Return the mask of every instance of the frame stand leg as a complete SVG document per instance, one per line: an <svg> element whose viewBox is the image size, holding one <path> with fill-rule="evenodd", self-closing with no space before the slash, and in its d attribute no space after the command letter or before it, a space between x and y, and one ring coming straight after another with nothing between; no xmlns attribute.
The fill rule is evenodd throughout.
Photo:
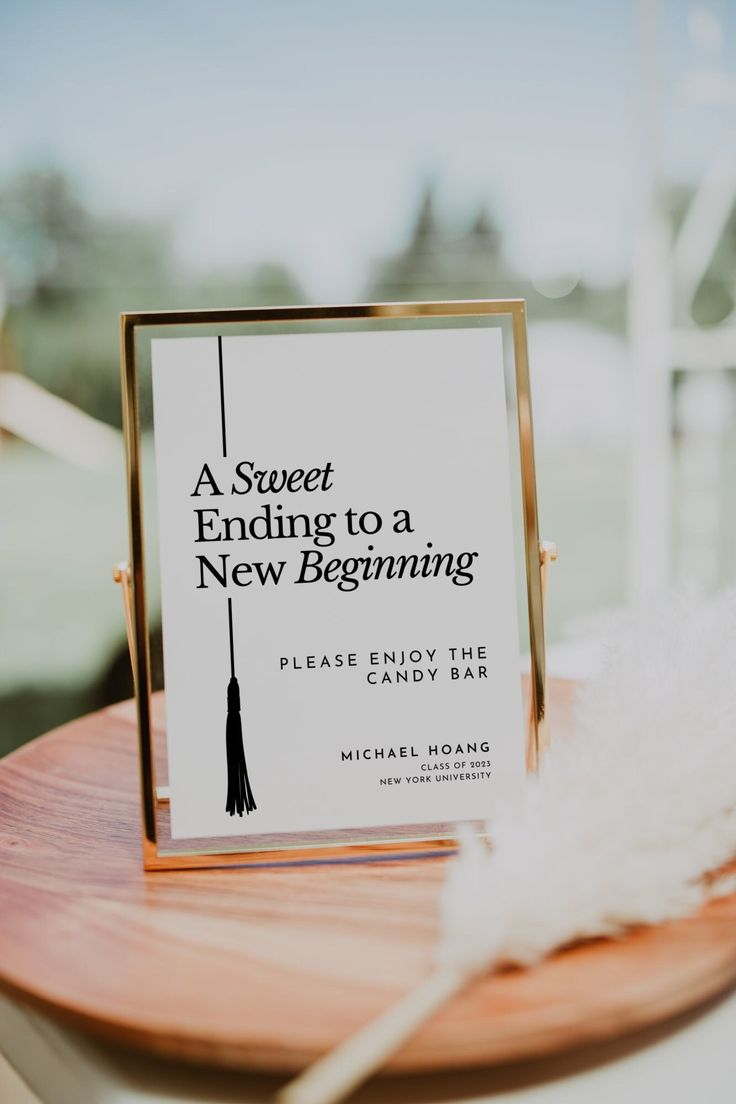
<svg viewBox="0 0 736 1104"><path fill-rule="evenodd" d="M536 705L533 684L531 688L527 736L527 771L532 773L538 770L542 755L550 745L550 728L546 710L548 701L546 665L545 663L544 688L545 716L536 717ZM549 564L557 560L557 545L550 541L539 541L539 556L543 614L546 610L549 569Z"/></svg>
<svg viewBox="0 0 736 1104"><path fill-rule="evenodd" d="M113 565L112 573L114 583L120 584L129 653L132 662L134 649L133 642L132 611L131 613L132 599L130 585L131 576L130 565L128 561L120 561ZM170 799L170 788L166 786L156 786L156 800L160 803L168 803Z"/></svg>

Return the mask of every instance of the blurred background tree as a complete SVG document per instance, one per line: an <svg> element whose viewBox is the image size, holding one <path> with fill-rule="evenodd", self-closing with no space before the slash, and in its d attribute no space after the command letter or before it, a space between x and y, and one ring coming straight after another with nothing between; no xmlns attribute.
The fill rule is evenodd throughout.
<svg viewBox="0 0 736 1104"><path fill-rule="evenodd" d="M364 294L368 301L446 298L519 297L527 299L530 319L585 318L588 322L622 332L625 326L625 284L591 288L571 272L550 273L536 286L532 279L516 270L506 255L501 227L492 216L486 203L481 203L476 210L454 219L439 213L435 184L429 184L423 190L406 245L397 252L376 262Z"/></svg>
<svg viewBox="0 0 736 1104"><path fill-rule="evenodd" d="M47 389L111 425L121 426L118 337L114 319L125 304L135 304L135 309L167 309L185 301L203 306L241 303L302 302L306 293L284 265L263 262L242 273L211 273L187 278L175 256L173 226L158 221L93 213L70 177L58 169L26 169L13 176L0 190L0 271L6 287L9 338L19 353L22 370Z"/></svg>

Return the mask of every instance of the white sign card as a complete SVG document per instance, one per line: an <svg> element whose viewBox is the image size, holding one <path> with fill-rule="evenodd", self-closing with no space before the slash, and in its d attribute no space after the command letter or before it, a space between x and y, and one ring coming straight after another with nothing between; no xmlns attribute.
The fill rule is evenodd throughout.
<svg viewBox="0 0 736 1104"><path fill-rule="evenodd" d="M151 343L172 838L238 837L487 819L499 802L517 793L525 772L507 413L500 329L470 328L158 339Z"/></svg>

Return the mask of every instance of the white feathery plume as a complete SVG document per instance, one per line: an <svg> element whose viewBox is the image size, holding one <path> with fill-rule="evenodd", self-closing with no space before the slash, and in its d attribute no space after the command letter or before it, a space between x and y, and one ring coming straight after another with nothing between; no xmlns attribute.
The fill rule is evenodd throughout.
<svg viewBox="0 0 736 1104"><path fill-rule="evenodd" d="M659 923L694 911L706 898L703 877L736 855L736 595L696 606L681 600L652 615L638 617L620 630L610 648L604 671L582 691L571 739L556 742L545 757L538 778L529 780L520 806L506 811L492 825L493 851L486 850L477 839L468 839L449 876L444 897L440 962L471 971L500 963L531 964L556 948L575 939L615 934L632 925Z"/></svg>
<svg viewBox="0 0 736 1104"><path fill-rule="evenodd" d="M736 591L699 605L681 598L656 611L634 616L615 631L603 672L585 686L577 706L572 734L555 742L545 756L539 774L528 779L521 801L500 811L489 827L492 849L469 831L463 834L460 854L451 867L444 893L436 973L387 1012L302 1075L278 1097L282 1104L331 1104L345 1096L413 1033L424 1018L472 977L503 964L531 965L561 946L580 939L620 934L632 926L656 924L692 913L711 895L734 891L733 875L716 882L704 879L736 856Z"/></svg>

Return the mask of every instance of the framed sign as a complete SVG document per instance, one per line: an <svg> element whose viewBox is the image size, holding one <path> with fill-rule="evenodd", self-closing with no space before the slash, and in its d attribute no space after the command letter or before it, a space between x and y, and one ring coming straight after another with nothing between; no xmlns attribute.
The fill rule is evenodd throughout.
<svg viewBox="0 0 736 1104"><path fill-rule="evenodd" d="M524 301L484 301L131 313L122 315L122 363L130 520L131 643L138 713L145 863L149 869L326 857L362 851L426 851L450 845L458 822L488 822L499 803L514 799L544 737L545 685L542 595ZM166 744L158 747L151 692L151 643L146 588L160 581ZM521 656L529 654L530 692L524 703Z"/></svg>

